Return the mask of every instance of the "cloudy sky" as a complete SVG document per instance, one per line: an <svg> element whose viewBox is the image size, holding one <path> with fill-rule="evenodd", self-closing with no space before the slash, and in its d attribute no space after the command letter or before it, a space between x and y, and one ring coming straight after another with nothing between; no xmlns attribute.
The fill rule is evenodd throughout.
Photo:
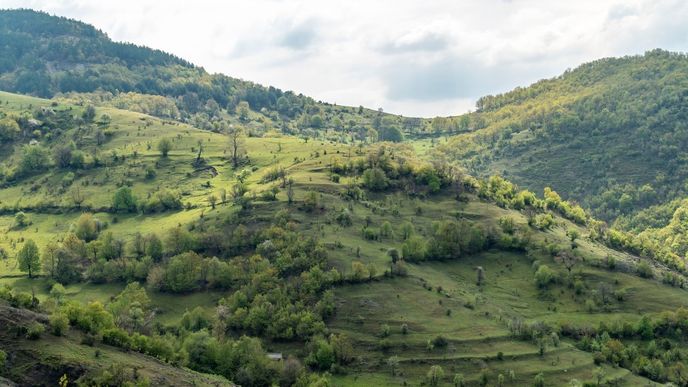
<svg viewBox="0 0 688 387"><path fill-rule="evenodd" d="M149 0L0 0L0 8L33 8L90 22L116 40L133 42L171 52L204 67L208 70L304 93L317 99L340 104L363 105L405 115L435 116L462 113L472 108L478 96L502 92L559 74L566 69L600 57L638 54L657 47L678 51L688 51L688 1L682 0L393 0L368 1L284 0L215 1Z"/></svg>

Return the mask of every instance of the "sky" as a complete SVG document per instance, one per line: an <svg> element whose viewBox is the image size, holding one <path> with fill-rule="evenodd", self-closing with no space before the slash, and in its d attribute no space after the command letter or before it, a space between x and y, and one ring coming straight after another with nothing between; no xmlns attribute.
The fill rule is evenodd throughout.
<svg viewBox="0 0 688 387"><path fill-rule="evenodd" d="M192 1L172 0L0 0L0 8L31 8L84 21L106 32L113 40L130 42L170 52L208 70L308 95L318 100L353 106L362 105L408 116L456 115L472 109L480 96L505 92L517 86L526 86L540 79L553 77L580 64L603 57L641 54L654 48L688 52L688 0L381 0L377 1L279 0L196 0Z"/></svg>

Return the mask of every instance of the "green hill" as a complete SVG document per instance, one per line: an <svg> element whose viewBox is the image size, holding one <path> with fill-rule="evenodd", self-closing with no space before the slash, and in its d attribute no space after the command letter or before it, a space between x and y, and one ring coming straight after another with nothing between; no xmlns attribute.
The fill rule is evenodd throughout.
<svg viewBox="0 0 688 387"><path fill-rule="evenodd" d="M162 52L115 42L88 25L31 11L0 11L1 87L35 96L0 92L0 318L0 383L56 385L61 379L75 385L220 385L233 383L244 386L553 385L647 385L688 383L687 309L683 202L663 202L681 196L681 158L662 163L629 153L628 146L642 147L664 162L681 146L681 56L657 51L641 57L601 61L502 96L481 99L478 112L466 116L425 120L404 118L362 108L340 107L207 72ZM638 233L650 222L657 227L635 236L608 227L549 189L542 198L498 176L482 178L482 174L505 171L524 187L571 188L570 194L608 220L627 213L618 223ZM619 183L631 198L595 204ZM461 162L479 175L472 177L450 160ZM615 164L597 154L619 156L624 163ZM592 160L586 175L577 160ZM445 143L436 139L443 134L454 135Z"/></svg>
<svg viewBox="0 0 688 387"><path fill-rule="evenodd" d="M605 247L591 240L594 230L561 217L577 213L567 204L542 201L500 179L478 180L420 159L412 147L402 144L356 145L296 138L275 133L241 138L242 158L234 169L228 136L133 112L96 107L93 124L41 127L38 144L16 146L14 155L6 160L7 170L14 172L35 149L44 148L49 160L27 174L14 175L1 190L0 246L5 258L0 264L0 302L51 316L38 319L45 331L34 338L35 323L19 321L20 336L2 343L7 359L2 376L29 385L17 372L30 363L52 368L50 379L66 373L69 380L111 380L112 371L140 360L139 376L122 372L122 379L144 384L170 372L160 367L183 366L199 371L219 374L240 385L267 385L276 382L318 385L326 377L335 386L431 382L430 367L441 366L445 384L462 377L469 386L487 382L521 385L543 379L547 386L598 379L624 386L676 380L684 343L673 329L683 323L684 277L656 263ZM86 107L4 93L0 110L7 116L56 117L83 117ZM38 245L42 263L29 279L19 260L30 240ZM83 163L59 165L58 149L72 141L71 153L83 152ZM134 206L119 206L128 186L133 193ZM162 156L157 145L165 138L172 142L168 156ZM290 359L281 363L268 360L266 352L277 352ZM99 145L94 135L97 129L108 133ZM652 340L672 340L669 350ZM20 360L25 349L39 358ZM79 360L84 368L68 366ZM160 240L160 250L149 247Z"/></svg>
<svg viewBox="0 0 688 387"><path fill-rule="evenodd" d="M228 122L254 123L250 126L253 131L278 130L288 133L310 136L328 131L337 139L383 139L399 141L402 131L417 131L423 123L418 119L404 119L361 107L344 107L316 101L309 97L271 87L266 87L220 74L210 74L200 67L161 51L126 43L114 42L104 33L85 23L30 10L0 10L0 89L43 97L52 97L58 94L66 94L73 98L92 103L109 105L190 123L199 128L217 131L225 129Z"/></svg>
<svg viewBox="0 0 688 387"><path fill-rule="evenodd" d="M641 56L601 59L568 71L560 76L500 95L483 97L477 103L477 111L468 116L474 124L472 132L455 136L441 150L476 174L500 174L522 186L540 192L546 185L591 209L596 216L611 222L620 216L632 216L642 209L686 196L687 169L682 152L686 145L686 131L685 91L688 80L688 60L685 55L656 50Z"/></svg>

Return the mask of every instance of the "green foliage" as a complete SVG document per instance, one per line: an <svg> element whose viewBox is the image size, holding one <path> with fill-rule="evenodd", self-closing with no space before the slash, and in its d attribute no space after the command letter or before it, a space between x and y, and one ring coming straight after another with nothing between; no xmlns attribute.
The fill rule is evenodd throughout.
<svg viewBox="0 0 688 387"><path fill-rule="evenodd" d="M50 296L59 304L63 299L66 294L66 290L63 285L59 283L55 283L51 288L50 292Z"/></svg>
<svg viewBox="0 0 688 387"><path fill-rule="evenodd" d="M171 140L167 138L162 138L158 143L157 148L163 158L166 158L173 147L172 141Z"/></svg>
<svg viewBox="0 0 688 387"><path fill-rule="evenodd" d="M545 288L556 281L557 276L555 272L546 265L540 265L535 274L535 279L536 285L540 288Z"/></svg>
<svg viewBox="0 0 688 387"><path fill-rule="evenodd" d="M421 237L422 236L413 235L404 242L402 246L402 252L404 259L410 262L417 262L422 261L426 258L427 250L427 244L425 238Z"/></svg>
<svg viewBox="0 0 688 387"><path fill-rule="evenodd" d="M438 365L433 365L428 372L427 375L428 382L430 386L438 386L440 383L442 378L444 378L444 371L442 367Z"/></svg>
<svg viewBox="0 0 688 387"><path fill-rule="evenodd" d="M69 327L69 321L66 315L60 312L57 312L50 315L50 324L52 332L55 336L62 336L68 331Z"/></svg>
<svg viewBox="0 0 688 387"><path fill-rule="evenodd" d="M389 184L385 173L382 169L378 168L371 168L365 170L363 174L363 183L366 188L373 191L381 191L387 188Z"/></svg>
<svg viewBox="0 0 688 387"><path fill-rule="evenodd" d="M685 82L686 55L653 49L643 55L601 59L582 65L555 78L540 81L530 86L499 95L482 97L477 104L477 111L464 117L473 123L471 132L459 135L439 147L440 152L448 154L476 174L507 173L518 184L535 191L551 185L591 209L597 217L610 221L624 214L632 214L648 206L685 196L685 162L678 159L679 145L686 132L685 121L686 113L682 107L682 86ZM661 97L657 96L657 90L662 90ZM665 190L657 187L673 187Z"/></svg>
<svg viewBox="0 0 688 387"><path fill-rule="evenodd" d="M321 370L329 370L336 360L334 348L332 346L325 338L316 338L311 345L310 353L306 359L306 364L314 368Z"/></svg>
<svg viewBox="0 0 688 387"><path fill-rule="evenodd" d="M27 226L30 223L27 216L24 212L20 211L15 214L14 220L14 224L16 228L23 228Z"/></svg>
<svg viewBox="0 0 688 387"><path fill-rule="evenodd" d="M211 322L203 308L197 307L192 310L185 312L182 316L180 324L183 328L189 331L195 332L204 329L210 328Z"/></svg>
<svg viewBox="0 0 688 387"><path fill-rule="evenodd" d="M30 279L34 273L36 273L40 268L40 255L39 250L36 244L33 240L29 239L24 243L22 248L17 255L17 260L19 264L19 269L24 272L28 272Z"/></svg>
<svg viewBox="0 0 688 387"><path fill-rule="evenodd" d="M50 164L50 158L49 151L45 148L39 145L26 145L21 148L21 154L18 166L18 174L24 176L45 172Z"/></svg>
<svg viewBox="0 0 688 387"><path fill-rule="evenodd" d="M0 139L4 140L9 141L13 140L19 136L20 132L20 128L17 122L13 119L9 117L5 117L0 120Z"/></svg>
<svg viewBox="0 0 688 387"><path fill-rule="evenodd" d="M137 200L132 191L130 187L120 187L115 193L113 197L112 207L114 211L125 212L135 212L137 208Z"/></svg>
<svg viewBox="0 0 688 387"><path fill-rule="evenodd" d="M146 200L141 200L139 204L141 210L146 213L150 213L161 212L171 210L178 210L182 208L181 195L176 191L170 190L162 188L154 193ZM135 198L133 202L137 202Z"/></svg>
<svg viewBox="0 0 688 387"><path fill-rule="evenodd" d="M308 212L312 212L317 210L319 207L319 201L318 194L314 191L310 191L308 192L307 192L303 202L303 209Z"/></svg>
<svg viewBox="0 0 688 387"><path fill-rule="evenodd" d="M165 269L164 280L161 288L171 292L180 293L192 291L199 288L201 276L200 278L201 257L197 254L193 252L188 252L171 257Z"/></svg>
<svg viewBox="0 0 688 387"><path fill-rule="evenodd" d="M118 295L114 299L107 307L108 311L115 317L115 321L118 327L130 330L137 330L143 327L149 318L151 303L146 291L138 282L132 282Z"/></svg>
<svg viewBox="0 0 688 387"><path fill-rule="evenodd" d="M44 333L45 329L44 325L36 321L34 321L27 327L26 336L27 339L32 340L38 340L41 336Z"/></svg>
<svg viewBox="0 0 688 387"><path fill-rule="evenodd" d="M653 278L654 274L653 270L649 264L645 260L641 260L636 266L636 271L641 277L646 278Z"/></svg>
<svg viewBox="0 0 688 387"><path fill-rule="evenodd" d="M484 250L488 245L488 238L481 226L471 224L465 221L458 222L449 220L437 222L433 226L433 235L432 240L428 243L427 258L432 259L443 260L460 258L461 256L475 253Z"/></svg>
<svg viewBox="0 0 688 387"><path fill-rule="evenodd" d="M75 225L74 234L79 238L87 242L97 239L100 228L101 223L96 219L95 219L91 213L83 213L78 219Z"/></svg>

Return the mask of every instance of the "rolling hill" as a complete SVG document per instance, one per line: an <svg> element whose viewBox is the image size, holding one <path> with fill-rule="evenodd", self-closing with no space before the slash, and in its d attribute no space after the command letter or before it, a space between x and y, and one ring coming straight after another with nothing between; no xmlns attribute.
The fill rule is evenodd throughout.
<svg viewBox="0 0 688 387"><path fill-rule="evenodd" d="M406 145L389 143L367 146L299 139L279 134L243 139L247 158L236 170L232 165L227 136L123 110L97 107L95 117L109 115L108 134L99 146L93 135L99 122L47 132L38 142L17 149L7 166L21 165L27 147L55 149L72 140L85 155L83 166L49 164L27 175L10 180L1 191L4 262L0 282L7 286L1 298L11 305L51 315L38 320L47 328L37 339L16 338L2 349L8 354L4 376L23 383L14 373L24 365L22 347L42 356L32 364L55 364L52 375L62 372L70 381L109 377L101 372L141 360L140 383L156 380L155 374L172 375L163 368L149 368L154 356L169 364L220 374L241 385L262 385L297 372L299 383L319 383L322 376L335 385L393 385L428 381L431 366L441 366L446 383L460 377L469 385L504 379L517 386L541 379L552 385L597 377L622 385L636 385L676 378L671 373L649 374L632 363L654 355L644 352L628 364L605 360L580 337L597 338L581 332L609 331L627 346L646 340L634 331L645 319L654 320L660 335L661 314L685 306L681 275L673 286L660 281L673 273L668 269L589 240L590 228L572 222L536 200L519 211L522 194L509 191L510 183L497 179L481 181L435 169ZM81 319L96 310L116 311L118 297L132 297L131 281L144 283L144 321L137 327L128 318L97 329ZM86 107L3 93L1 109L5 115L42 114L45 109L81 117ZM39 244L43 262L39 277L24 276L17 259L29 239ZM225 364L212 351L243 352L244 334L260 338L262 349L254 349L246 366ZM165 247L159 260L137 253L137 241L157 234ZM69 367L74 358L59 354L63 347L101 360L81 368ZM138 207L131 209L116 209L116 195L130 187ZM180 206L149 206L161 191L179 200ZM49 332L63 314L67 320L66 340ZM265 363L265 350L291 358L284 365ZM50 267L53 246L58 260L74 277ZM71 260L80 247L94 252L94 258ZM165 158L156 145L169 138L173 147ZM141 333L166 345L137 344ZM574 257L570 274L560 259L568 252ZM85 199L76 207L73 194L78 189ZM26 332L34 326L28 320L17 323ZM626 322L629 333L613 333ZM126 308L119 313L129 317L135 310ZM55 291L56 282L64 285L64 291ZM6 307L0 314L18 313ZM39 349L49 343L52 353ZM197 162L199 145L203 162Z"/></svg>
<svg viewBox="0 0 688 387"><path fill-rule="evenodd" d="M645 164L626 154L619 139L640 123L664 133L660 140L641 144L650 150L680 141L679 91L682 56L662 52L591 64L523 90L481 100L479 111L468 116L428 120L408 119L366 109L334 106L220 75L210 75L182 60L157 51L114 42L86 24L30 11L1 11L0 35L9 60L3 61L0 87L36 96L0 92L0 382L27 385L178 385L306 386L491 385L687 385L687 309L685 268L678 250L667 255L661 244L612 229L549 189L541 197L498 176L486 177L491 168L536 189L569 183L548 166L541 165L543 184L527 179L527 155L515 151L518 139L533 156L554 148L565 161L579 142L592 160L603 145L587 142L588 123L611 118L589 104L610 105L623 91L672 97L657 103L665 113L623 111L629 122L598 125L599 137L618 146L605 152L627 158L629 174L594 164L605 180L615 172L629 184L645 184L644 173L665 171L659 162ZM682 189L653 180L654 197L643 203L633 202L627 214L680 195ZM593 204L600 191L570 184L571 194L607 218L620 215ZM684 211L679 203L665 211L678 213L656 238L680 235ZM681 172L680 159L662 182L673 182ZM560 118L574 107L583 118ZM506 170L515 160L523 175ZM473 177L452 159L478 173ZM250 98L268 96L264 106ZM436 138L450 135L445 145Z"/></svg>

